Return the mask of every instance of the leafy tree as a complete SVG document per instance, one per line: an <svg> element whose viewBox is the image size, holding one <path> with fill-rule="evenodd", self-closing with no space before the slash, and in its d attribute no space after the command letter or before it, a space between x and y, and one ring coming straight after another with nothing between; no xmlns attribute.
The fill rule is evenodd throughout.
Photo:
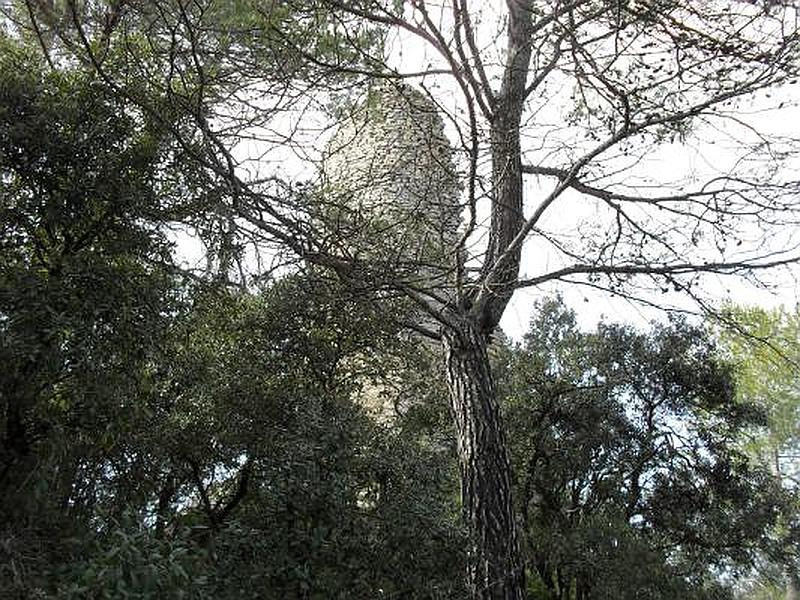
<svg viewBox="0 0 800 600"><path fill-rule="evenodd" d="M798 343L800 317L797 312L780 309L770 311L756 307L742 307L732 306L725 312L725 320L716 327L721 344L736 365L737 393L742 402L750 402L759 406L767 415L766 427L752 431L744 448L780 478L785 487L797 490L798 481L798 461L800 457L800 397L798 393L797 362L800 358ZM795 557L790 556L780 562L786 571L787 597L796 596L799 584ZM792 521L780 524L783 535L792 535ZM766 573L770 572L770 565L763 565ZM769 576L764 583L768 586Z"/></svg>
<svg viewBox="0 0 800 600"><path fill-rule="evenodd" d="M737 371L737 390L742 400L758 404L768 415L768 426L763 435L756 437L749 449L761 455L763 461L792 482L792 457L800 452L800 395L797 390L796 363L798 359L798 340L800 317L797 313L781 309L770 311L754 307L731 307L725 315L738 325L738 329L722 328L718 330L723 347L736 363Z"/></svg>
<svg viewBox="0 0 800 600"><path fill-rule="evenodd" d="M20 589L35 589L43 572L75 551L66 541L73 535L80 537L105 503L128 504L138 491L128 479L148 464L130 453L129 435L145 426L149 409L147 401L154 362L163 359L159 349L175 316L182 310L181 294L167 268L172 250L161 227L184 201L167 182L172 158L162 129L114 95L92 75L81 70L47 71L40 57L5 36L0 41L0 212L0 362L0 531L11 562L3 561L2 594L12 596Z"/></svg>
<svg viewBox="0 0 800 600"><path fill-rule="evenodd" d="M0 566L0 594L4 597L113 598L374 597L380 593L448 598L458 593L462 537L451 491L454 473L445 446L425 442L414 433L427 422L423 414L391 429L372 421L352 398L371 379L382 380L385 361L423 360L408 354L411 343L361 299L318 279L294 276L249 294L177 275L165 229L172 221L200 217L208 204L207 191L192 187L193 168L178 169L182 149L173 145L175 131L134 108L89 73L79 70L52 71L21 45L4 38L0 91L0 171L3 182L0 275L0 409ZM384 568L376 568L374 556L385 557Z"/></svg>
<svg viewBox="0 0 800 600"><path fill-rule="evenodd" d="M514 522L508 449L486 345L516 289L558 282L635 295L639 285L694 293L697 273L739 273L793 262L798 258L784 248L746 242L754 225L774 231L793 222L795 185L784 169L794 141L759 129L744 109L752 98L795 81L798 45L795 8L784 2L627 2L594 0L550 3L509 0L502 15L490 5L458 0L441 5L376 0L254 3L242 2L222 10L219 3L35 2L26 2L17 30L38 42L54 67L72 59L94 71L121 96L153 116L165 114L182 125L172 128L219 194L223 248L240 248L245 239L277 249L283 257L324 267L354 290L369 292L375 301L404 294L437 321L426 334L441 341L460 456L463 504L470 534L468 582L474 597L522 598L524 582ZM457 138L465 191L466 227L437 269L450 275L451 294L439 294L421 284L417 273L395 267L408 259L400 253L380 258L353 255L338 231L315 226L316 207L327 200L318 187L289 177L270 159L289 148L304 158L319 131L317 108L335 100L344 84L403 78L454 90L454 108L447 116ZM702 138L715 128L729 134L731 160L679 182L667 180L671 169L649 168L645 159L664 147ZM432 65L403 71L388 64L390 34L407 36L432 54ZM526 242L552 254L521 271L522 251ZM531 175L552 184L539 192L522 180ZM256 140L263 144L254 160L240 158ZM143 91L131 88L131 81L148 81ZM567 223L547 221L556 214ZM588 210L572 211L578 202Z"/></svg>
<svg viewBox="0 0 800 600"><path fill-rule="evenodd" d="M368 418L362 406L353 403L353 365L346 359L374 345L379 336L363 311L335 296L322 297L319 284L287 280L257 296L199 294L192 315L176 329L154 395L167 400L131 442L130 453L156 459L155 469L133 474L131 484L150 487L149 495L123 508L137 508L132 521L122 527L107 519L97 547L55 579L61 594L116 594L108 569L121 574L128 592L146 597L177 597L186 592L205 598L292 598L373 597L381 593L425 597L449 597L457 591L460 535L451 490L453 474L447 452L419 441L411 428L387 428ZM148 564L158 573L147 582L139 577ZM173 575L176 563L188 573L188 581ZM114 552L120 546L138 548L139 555Z"/></svg>
<svg viewBox="0 0 800 600"><path fill-rule="evenodd" d="M548 598L726 598L732 593L713 574L747 573L755 562L796 552L796 548L772 536L772 528L783 518L793 519L792 498L782 492L778 481L739 450L747 430L764 422L762 413L754 406L735 399L733 373L703 329L678 319L643 334L625 326L601 324L595 333L583 333L576 327L575 316L558 299L543 302L521 349L509 356L505 389L511 453L517 475L516 490L523 522L524 550Z"/></svg>

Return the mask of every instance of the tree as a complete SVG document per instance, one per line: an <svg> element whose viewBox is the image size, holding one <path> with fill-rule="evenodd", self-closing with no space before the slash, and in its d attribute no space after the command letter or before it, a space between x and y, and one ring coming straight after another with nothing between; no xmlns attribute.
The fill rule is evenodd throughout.
<svg viewBox="0 0 800 600"><path fill-rule="evenodd" d="M776 478L741 451L740 444L751 428L763 422L763 415L754 405L736 399L732 369L703 329L678 318L643 333L629 327L604 323L592 334L579 331L573 314L557 299L541 303L521 349L508 353L501 386L509 424L509 440L516 477L515 490L523 525L524 550L535 570L533 579L554 598L683 598L730 597L730 588L711 573L748 573L753 563L796 553L793 543L773 536L773 528L782 519L793 519L792 495L783 493Z"/></svg>
<svg viewBox="0 0 800 600"><path fill-rule="evenodd" d="M20 27L37 40L54 65L70 54L94 71L122 96L156 115L161 111L185 117L173 132L193 154L219 192L218 209L229 237L247 238L332 273L352 289L370 294L377 301L403 294L436 320L437 327L424 333L441 341L459 447L464 515L471 531L468 581L476 598L521 598L524 580L513 516L508 450L486 346L515 290L555 282L599 288L630 296L641 285L695 294L698 275L740 273L793 263L797 257L784 245L749 243L752 226L775 229L794 223L793 182L781 170L794 140L759 131L746 112L748 102L795 80L798 42L794 7L784 2L637 2L581 0L546 4L528 0L508 0L504 14L460 0L445 3L318 0L314 2L238 3L228 10L215 3L75 3L54 6L29 0ZM317 135L312 110L353 83L414 78L427 90L442 80L452 84L455 109L447 112L463 174L466 225L439 270L451 273L452 294L436 294L395 264L404 257L353 256L336 233L315 226L315 207L326 200L314 185L298 185L268 161L247 159L243 140L260 140L259 158L287 147L308 156L304 126ZM726 133L729 153L718 168L669 182L664 168L647 166L644 158L672 144L687 144L717 130ZM409 69L386 62L393 34L430 49L434 64ZM534 258L528 274L520 270L525 243L549 258ZM587 207L587 218L554 219L579 203ZM553 184L539 191L523 180L527 174ZM132 76L149 82L145 92L130 89ZM118 77L107 66L123 66Z"/></svg>
<svg viewBox="0 0 800 600"><path fill-rule="evenodd" d="M43 73L39 60L10 40L2 39L2 87L0 91L0 162L2 226L0 230L0 350L4 367L0 380L1 425L0 480L4 516L12 520L22 495L32 501L59 502L79 510L81 502L71 494L70 479L81 466L81 450L65 459L59 439L112 425L103 421L112 409L114 393L137 395L140 383L133 374L146 370L153 346L166 333L170 313L179 309L168 273L162 267L169 257L169 244L152 226L180 204L180 198L156 191L169 175L163 170L167 144L153 123L126 112L121 103L84 73ZM32 491L28 486L52 467L52 487ZM64 461L56 470L49 460ZM87 402L92 405L92 415L85 412Z"/></svg>
<svg viewBox="0 0 800 600"><path fill-rule="evenodd" d="M759 455L764 464L769 465L779 474L786 477L788 482L797 483L792 467L800 439L800 415L797 410L800 399L797 390L796 372L798 328L798 313L780 309L771 311L754 307L730 307L724 315L739 328L721 327L718 331L723 347L737 364L737 389L742 401L757 403L768 414L768 426L764 435L756 436L750 449Z"/></svg>
<svg viewBox="0 0 800 600"><path fill-rule="evenodd" d="M731 306L725 312L725 320L716 324L716 330L723 347L736 365L737 393L741 401L755 403L767 414L766 428L753 430L745 449L776 474L787 488L796 489L798 482L798 460L800 456L800 399L797 376L799 314L783 308L771 311L755 307ZM798 566L790 555L778 562L785 571L787 598L796 597L798 585ZM792 536L792 524L790 520L781 524L784 535Z"/></svg>
<svg viewBox="0 0 800 600"><path fill-rule="evenodd" d="M372 421L354 399L365 381L384 381L390 361L422 361L407 338L399 337L394 322L352 293L317 277L289 276L246 294L212 272L209 280L188 276L172 262L168 225L202 221L215 206L213 192L192 186L193 165L181 165L182 150L161 119L155 123L82 68L48 69L41 57L16 40L2 39L0 79L0 250L0 513L0 596L7 598L114 598L123 595L139 598L345 597L389 594L447 598L461 593L462 537L452 493L455 473L446 445L428 442L416 433L430 421L421 411L390 428ZM412 394L409 383L391 379L401 396ZM423 394L435 396L437 387L426 377ZM386 558L382 569L374 566L375 555Z"/></svg>
<svg viewBox="0 0 800 600"><path fill-rule="evenodd" d="M150 395L154 366L163 359L161 348L175 319L184 309L178 284L169 270L171 248L161 227L170 214L179 213L190 188L188 173L169 170L175 161L163 129L123 102L89 74L79 70L49 71L41 58L20 42L4 37L0 40L0 301L0 510L0 534L3 546L0 573L0 596L25 599L47 587L49 576L89 546L100 521L118 519L123 509L145 499L155 484L143 475L160 466L147 451L146 431L158 402ZM177 193L171 182L181 182L185 195Z"/></svg>

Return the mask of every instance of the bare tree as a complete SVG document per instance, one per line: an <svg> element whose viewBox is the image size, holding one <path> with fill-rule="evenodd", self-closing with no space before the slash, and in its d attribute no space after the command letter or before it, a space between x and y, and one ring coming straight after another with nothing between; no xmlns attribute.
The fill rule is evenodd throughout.
<svg viewBox="0 0 800 600"><path fill-rule="evenodd" d="M412 301L437 327L409 325L442 344L461 469L464 515L471 531L468 581L475 598L517 599L524 597L524 561L517 544L504 431L486 346L515 290L559 281L636 297L642 290L678 290L695 296L703 275L748 274L795 263L799 255L789 233L798 223L797 181L790 176L797 140L788 129L788 113L797 104L791 90L798 72L798 10L788 1L580 0L507 0L504 8L467 0L341 0L246 2L231 11L212 1L67 3L63 5L27 0L11 18L38 41L53 65L74 56L145 111L161 112L186 151L221 189L216 210L236 220L237 235L270 247L273 253L322 267L377 300L400 295ZM464 224L437 266L451 284L447 294L427 286L402 254L358 253L319 219L318 206L337 202L311 181L320 165L311 147L324 137L326 108L333 99L340 105L374 81L408 81L438 103L456 152L463 188ZM425 49L423 65L389 59L397 45ZM708 165L702 161L707 142L723 148ZM298 183L284 167L299 162L307 166ZM674 164L687 156L695 159L688 169Z"/></svg>

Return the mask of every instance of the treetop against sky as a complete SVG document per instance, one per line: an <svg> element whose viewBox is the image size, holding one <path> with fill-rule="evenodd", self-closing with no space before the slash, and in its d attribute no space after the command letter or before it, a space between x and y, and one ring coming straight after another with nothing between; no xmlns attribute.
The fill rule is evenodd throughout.
<svg viewBox="0 0 800 600"><path fill-rule="evenodd" d="M241 218L238 233L268 255L277 247L268 226L293 228L303 201L295 183L318 185L324 151L348 107L356 105L372 84L400 79L426 94L438 105L462 183L462 235L459 240L466 267L457 285L469 292L487 288L514 252L522 251L516 301L506 313L504 324L513 333L524 328L528 307L541 290L562 289L593 320L602 312L630 316L631 306L611 300L637 296L645 301L636 308L649 316L647 305L690 307L689 296L716 305L719 298L775 303L760 284L778 284L780 301L791 302L796 296L792 267L783 266L764 278L751 273L749 285L726 276L745 273L748 266L780 265L796 257L797 125L797 9L785 3L721 2L530 2L530 54L525 72L518 125L522 179L521 231L507 239L510 252L489 254L494 197L491 135L506 95L513 41L508 28L526 9L522 3L332 1L306 3L162 5L120 9L116 4L67 2L56 10L34 1L28 7L36 25L28 34L37 35L51 63L75 54L128 94L142 98L131 82L147 80L150 92L179 107L204 106L194 120L216 154L208 164L218 177L234 176L241 193L266 199L256 210L257 224Z"/></svg>
<svg viewBox="0 0 800 600"><path fill-rule="evenodd" d="M620 2L615 10L600 2L575 2L546 6L534 3L534 42L520 127L526 230L520 238L522 265L517 295L505 315L504 325L513 335L524 329L532 302L544 290L562 289L589 323L604 313L624 318L653 318L652 306L695 309L694 297L710 307L728 299L736 302L791 303L798 297L794 269L786 264L765 276L759 269L740 280L727 275L747 273L743 267L790 262L797 252L797 153L793 151L800 133L796 71L796 13L793 7L732 2L686 3ZM380 82L395 76L425 93L439 106L463 182L463 239L468 268L480 274L491 227L491 117L501 89L508 56L505 33L508 22L507 8L501 4L409 2L400 11L370 1L348 14L386 27L383 40L385 58L373 57L372 71ZM240 164L262 174L274 167L313 180L328 140L338 128L336 117L326 116L327 98L358 103L375 77L362 68L350 83L332 94L319 89L302 104L303 111L285 114L265 128L297 143L244 142L253 152ZM271 153L291 160L264 160ZM628 298L641 298L643 302L632 306Z"/></svg>
<svg viewBox="0 0 800 600"><path fill-rule="evenodd" d="M553 6L533 3L533 48L520 124L522 161L525 172L523 212L528 223L517 245L523 245L524 264L518 288L564 283L580 298L591 298L590 307L601 306L596 290L643 296L647 302L663 305L692 294L706 298L730 294L752 300L755 288L719 280L720 273L742 272L740 266L778 263L793 257L797 160L792 149L798 137L795 11L792 7L733 2L683 3L627 3L573 2ZM310 96L298 85L287 110L269 110L270 99L248 106L248 91L266 89L256 81L230 98L219 122L254 134L238 136L238 169L257 179L272 171L314 179L326 143L338 126L326 109L362 98L370 82L399 77L431 96L439 107L462 174L466 253L480 272L490 224L491 118L500 93L508 54L506 43L507 7L486 4L410 2L397 9L373 1L351 5L333 2L350 20L327 25L333 40L368 24L382 28L384 54L363 52L370 67L353 68L349 82L335 89L315 82ZM350 68L327 57L317 62L331 71ZM785 269L777 277L778 283L792 282Z"/></svg>
<svg viewBox="0 0 800 600"><path fill-rule="evenodd" d="M559 164L569 165L582 151L590 152L604 133L611 134L623 108L638 98L646 119L664 113L663 129L628 137L592 159L581 172L580 185L567 189L547 210L523 249L522 278L533 280L574 263L576 258L594 255L599 263L615 252L630 261L744 262L761 255L772 256L796 251L794 195L799 162L792 149L800 133L797 81L787 75L775 89L746 84L747 74L757 72L758 65L737 66L736 61L746 57L725 46L751 39L776 48L793 35L795 10L779 8L763 21L764 8L742 3L705 3L701 9L665 2L666 21L675 26L675 31L622 26L617 32L609 22L575 23L579 54L571 66L554 66L528 100L522 123L523 162L533 165L532 176L525 183L526 211L530 213L552 191ZM648 320L660 314L647 304L693 311L698 307L685 293L687 289L714 307L723 301L775 304L795 302L798 295L795 269L788 267L744 281L711 273L677 286L660 278L637 286L631 296L644 298L645 303L629 303L625 286L584 280L580 286L563 286L564 276L545 290L560 289L576 307L587 325L604 315L622 319ZM417 32L402 28L389 38L390 65L400 73L426 73L409 79L435 97L446 114L447 131L452 140L465 140L470 107L458 85L464 82L450 73L452 55L433 43L419 43ZM476 52L465 61L472 76L482 71L488 88L499 88L505 57L501 31L508 24L503 5L470 5ZM787 192L777 204L788 209L782 218L764 218L740 204L742 218L736 231L701 216L707 199L728 200L748 194L774 198ZM523 332L540 289L518 291L503 319L504 328L514 335ZM442 30L452 31L454 16L449 3L428 3L426 9L406 9L407 21L422 22L422 10ZM683 123L670 116L711 101L711 105ZM692 48L701 48L704 41L722 48L691 61ZM541 37L539 74L548 70L545 35ZM488 224L488 207L478 205L478 224ZM737 86L752 88L751 93L731 93ZM639 241L634 238L646 228L654 230ZM475 99L471 110L481 113L481 102ZM609 296L607 287L615 287L620 294ZM479 159L478 168L488 168L488 161ZM483 238L477 235L476 253Z"/></svg>

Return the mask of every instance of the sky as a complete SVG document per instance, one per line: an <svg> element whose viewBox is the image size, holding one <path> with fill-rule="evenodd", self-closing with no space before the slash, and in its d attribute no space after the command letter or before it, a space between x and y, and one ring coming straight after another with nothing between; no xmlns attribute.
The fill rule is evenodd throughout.
<svg viewBox="0 0 800 600"><path fill-rule="evenodd" d="M666 192L683 182L703 180L717 171L735 173L738 157L731 152L732 138L749 135L757 130L773 133L790 133L800 138L800 110L797 106L798 91L786 88L758 98L746 117L747 125L735 131L727 124L709 122L682 143L665 144L645 157L621 181L634 189L666 183ZM556 293L561 293L567 304L576 310L580 326L592 330L600 320L620 321L640 325L665 317L665 311L581 286L565 284L553 284L517 291L500 324L509 337L519 341L526 330L537 300ZM797 271L782 269L767 276L768 287L759 287L733 277L706 277L700 291L713 307L726 303L755 304L767 307L794 306L800 298L800 285ZM597 213L597 204L583 201L575 194L566 193L546 214L542 227L568 237L575 234L577 224L603 226L605 216ZM236 151L266 172L277 167L282 175L301 178L313 176L313 162L286 147L275 149L265 156L263 143L252 141L240 146ZM443 67L441 57L410 34L400 32L389 39L390 63L401 72ZM547 244L534 240L523 248L522 275L535 275L565 263ZM432 93L444 110L458 116L460 96L452 77L428 77L408 81ZM485 60L489 66L489 79L496 78L497 72L491 70L491 64L500 64L503 58L502 44L498 47L495 37L501 16L489 10L484 13L478 43L486 49ZM332 133L318 113L311 111L303 115L304 144L310 157L319 157ZM191 235L176 233L177 252L186 266L200 268L204 266L203 249ZM697 305L681 293L643 293L646 302L696 312ZM527 211L531 210L537 200L545 196L554 180L526 178ZM532 118L541 129L549 122L559 123L564 117L544 104ZM277 124L278 134L294 131L298 122L290 116ZM800 233L795 240L790 233L772 240L775 245L800 244ZM766 233L753 225L746 234L754 241L762 240ZM459 136L450 121L445 120L447 133L452 141ZM568 94L570 89L550 89L555 96ZM796 171L800 174L800 161L795 159ZM538 140L528 140L534 150ZM487 214L485 204L479 220Z"/></svg>
<svg viewBox="0 0 800 600"><path fill-rule="evenodd" d="M739 107L742 122L710 119L682 143L666 144L645 157L622 182L638 190L638 186L658 186L662 181L668 185L662 189L649 190L649 194L668 193L684 183L708 179L720 172L736 173L741 166L741 154L732 151L736 141L758 144L759 132L800 137L800 112L797 88L783 88L758 95L750 107ZM626 322L641 326L667 316L663 310L580 286L557 283L534 289L521 289L513 296L500 325L510 337L519 341L526 330L537 300L558 292L577 313L579 324L586 329L593 329L600 320ZM800 270L779 269L762 278L764 285L755 285L738 277L706 276L698 292L714 308L728 303L757 305L772 308L782 305L794 307L800 298ZM412 72L427 68L446 68L439 54L408 33L400 32L390 39L391 60L399 72ZM500 65L503 59L503 45L497 43L498 22L503 27L503 3L493 4L481 3L482 20L476 20L478 46L482 48L482 58L488 67L490 81L500 73L491 64ZM599 217L592 212L597 206L576 199L575 195L565 194L545 216L544 228L569 234L575 230L576 223L591 223ZM565 264L547 245L533 240L523 248L522 275L533 275ZM451 76L416 80L435 96L445 110L457 112L460 95ZM641 294L646 302L697 313L698 305L684 294L660 291ZM554 181L527 179L526 196L533 202L546 195ZM563 117L545 104L532 116L538 123L559 122ZM791 231L771 240L774 248L800 244L800 231L796 236ZM742 236L757 244L771 234L751 223ZM451 125L447 131L453 140L459 138ZM550 89L557 96L571 90ZM800 173L800 160L794 159L795 171ZM709 251L709 260L720 259ZM534 147L539 140L529 140ZM532 205L530 201L525 206L530 211Z"/></svg>

